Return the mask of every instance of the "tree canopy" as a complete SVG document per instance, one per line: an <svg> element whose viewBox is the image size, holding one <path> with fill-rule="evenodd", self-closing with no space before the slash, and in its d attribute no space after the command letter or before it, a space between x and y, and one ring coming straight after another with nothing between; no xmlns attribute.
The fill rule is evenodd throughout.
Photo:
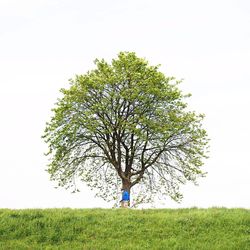
<svg viewBox="0 0 250 250"><path fill-rule="evenodd" d="M48 122L43 136L49 148L50 162L47 169L52 180L56 181L59 186L76 189L75 182L78 178L95 190L97 195L107 200L117 200L121 187L133 194L133 198L139 202L152 202L158 194L163 197L167 195L178 202L182 197L179 187L187 181L196 182L197 177L201 177L205 174L201 169L207 150L208 140L206 131L202 127L203 115L188 110L185 99L191 95L184 95L178 87L179 82L172 77L168 77L159 71L159 66L150 66L145 59L137 57L135 53L129 52L119 52L118 57L109 63L104 60L95 60L96 68L82 75L76 75L70 82L70 88L61 90L62 96L56 103L51 120Z"/></svg>

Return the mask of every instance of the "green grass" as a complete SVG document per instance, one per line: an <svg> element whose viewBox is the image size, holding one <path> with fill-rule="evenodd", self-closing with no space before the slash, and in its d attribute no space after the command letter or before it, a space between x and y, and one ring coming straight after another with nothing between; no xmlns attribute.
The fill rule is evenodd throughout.
<svg viewBox="0 0 250 250"><path fill-rule="evenodd" d="M222 208L200 209L192 208L194 209L155 209L149 210L115 209L36 209L17 210L0 209L0 248L5 250L24 249L105 249L109 250L114 249L136 249L184 249L182 250L195 249L200 250L207 249L211 250L222 249L228 250L233 249L240 249L238 250L250 249L250 210L244 209L228 209Z"/></svg>

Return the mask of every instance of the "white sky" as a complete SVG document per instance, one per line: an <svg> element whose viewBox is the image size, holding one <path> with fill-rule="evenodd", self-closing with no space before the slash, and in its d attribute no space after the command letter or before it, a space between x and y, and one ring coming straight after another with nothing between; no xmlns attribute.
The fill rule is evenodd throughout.
<svg viewBox="0 0 250 250"><path fill-rule="evenodd" d="M84 185L79 194L73 194L63 189L54 189L54 184L49 181L49 176L45 171L47 160L43 154L46 150L46 146L40 137L51 114L50 110L59 96L59 88L68 86L68 79L79 73L84 73L93 67L93 59L104 58L108 60L115 57L121 51L135 51L137 55L148 59L151 64L161 64L163 73L186 79L180 87L186 92L192 92L190 104L193 109L206 114L205 126L211 139L210 159L206 161L204 168L208 173L207 177L199 180L199 186L187 185L182 188L184 195L183 202L179 205L170 200L166 201L165 207L188 207L192 206L205 207L218 206L250 208L250 111L250 2L246 0L179 0L175 1L167 0L73 0L0 0L0 141L0 207L14 208L49 207L106 207L111 206L97 198Z"/></svg>

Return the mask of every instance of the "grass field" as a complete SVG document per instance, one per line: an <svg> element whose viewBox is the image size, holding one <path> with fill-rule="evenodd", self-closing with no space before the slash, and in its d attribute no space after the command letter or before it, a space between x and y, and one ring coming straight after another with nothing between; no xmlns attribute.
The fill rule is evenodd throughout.
<svg viewBox="0 0 250 250"><path fill-rule="evenodd" d="M34 209L18 210L0 209L0 249L7 249L11 250L18 249L65 249L69 250L74 249L124 249L128 250L133 249L184 249L182 250L195 249L199 250L208 249L223 249L227 250L234 249L244 250L245 249L250 249L250 210L242 209L228 209L222 208L200 209L192 208L194 209L155 209L149 210L115 209Z"/></svg>

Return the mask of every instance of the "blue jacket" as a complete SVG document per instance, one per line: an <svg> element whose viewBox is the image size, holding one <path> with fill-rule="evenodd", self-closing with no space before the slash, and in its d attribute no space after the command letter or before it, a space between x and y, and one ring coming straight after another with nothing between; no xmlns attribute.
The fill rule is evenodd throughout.
<svg viewBox="0 0 250 250"><path fill-rule="evenodd" d="M130 199L130 195L128 191L124 191L122 195L122 200L125 201L129 201Z"/></svg>

